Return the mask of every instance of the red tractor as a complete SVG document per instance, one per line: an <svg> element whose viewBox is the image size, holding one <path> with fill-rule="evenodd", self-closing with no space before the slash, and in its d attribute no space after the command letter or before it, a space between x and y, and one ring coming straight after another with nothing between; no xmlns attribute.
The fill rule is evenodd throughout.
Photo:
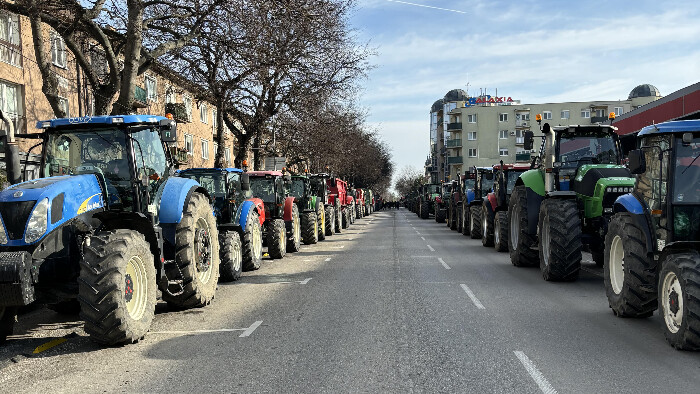
<svg viewBox="0 0 700 394"><path fill-rule="evenodd" d="M493 190L487 196L483 201L482 216L482 242L483 246L495 246L496 250L500 252L508 251L508 240L509 222L507 217L508 211L508 204L511 194L520 175L530 169L530 163L503 164L502 162L492 168L495 175Z"/></svg>
<svg viewBox="0 0 700 394"><path fill-rule="evenodd" d="M355 189L356 213L356 217L359 218L366 216L365 211L365 205L364 203L365 199L364 190L360 188L356 188L358 189Z"/></svg>
<svg viewBox="0 0 700 394"><path fill-rule="evenodd" d="M352 197L347 195L347 182L344 181L338 178L329 178L327 183L330 194L329 201L335 210L335 229L336 233L341 233L341 228L344 229L348 227L350 222L350 212L352 201Z"/></svg>

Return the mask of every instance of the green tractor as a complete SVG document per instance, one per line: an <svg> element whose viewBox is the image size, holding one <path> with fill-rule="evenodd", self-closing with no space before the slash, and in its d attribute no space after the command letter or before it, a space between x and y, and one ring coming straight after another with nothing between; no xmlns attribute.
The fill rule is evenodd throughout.
<svg viewBox="0 0 700 394"><path fill-rule="evenodd" d="M331 236L335 233L336 225L335 215L336 211L330 201L330 191L327 184L327 180L331 178L329 174L323 173L310 175L310 182L311 192L324 207L323 224L319 229L319 240L324 240L326 236Z"/></svg>
<svg viewBox="0 0 700 394"><path fill-rule="evenodd" d="M418 214L420 218L424 219L428 219L430 214L434 212L436 199L441 195L441 184L425 184L420 187L419 201L418 206Z"/></svg>
<svg viewBox="0 0 700 394"><path fill-rule="evenodd" d="M325 240L325 212L323 200L314 194L311 185L311 178L306 175L292 175L288 194L295 198L295 202L301 215L301 231L303 243L307 245L316 243L320 240Z"/></svg>
<svg viewBox="0 0 700 394"><path fill-rule="evenodd" d="M550 281L570 281L578 278L584 246L590 251L598 264L602 264L604 242L615 199L633 189L634 181L628 169L621 165L621 150L615 126L603 125L552 127L547 122L542 129L542 143L539 156L533 159L532 169L521 174L510 197L508 212L510 223L509 252L512 264L516 266L531 266L539 263L544 279ZM532 149L534 134L529 130L525 135L525 150ZM537 122L541 123L540 114Z"/></svg>

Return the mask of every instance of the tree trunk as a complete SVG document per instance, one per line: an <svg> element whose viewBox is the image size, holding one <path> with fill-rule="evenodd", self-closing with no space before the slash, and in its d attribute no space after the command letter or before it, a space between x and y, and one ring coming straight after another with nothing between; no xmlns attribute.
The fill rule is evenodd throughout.
<svg viewBox="0 0 700 394"><path fill-rule="evenodd" d="M53 73L52 68L51 61L48 57L45 50L44 43L43 28L40 14L38 12L28 19L30 19L33 38L33 43L38 66L42 76L42 90L51 107L55 117L60 118L68 117L64 108L61 104L61 99L59 96L58 86L59 82L58 77Z"/></svg>
<svg viewBox="0 0 700 394"><path fill-rule="evenodd" d="M143 32L143 20L144 12L143 5L141 0L127 0L128 11L127 32L127 38L124 53L124 67L120 87L119 97L112 107L112 115L123 114L132 112L132 106L134 99L134 89L136 82L141 53Z"/></svg>
<svg viewBox="0 0 700 394"><path fill-rule="evenodd" d="M218 147L217 151L215 155L215 168L225 168L229 166L229 163L226 162L225 154L225 150L224 125L224 118L223 113L224 109L223 100L218 99L216 104L217 112L216 117L217 131L217 139Z"/></svg>

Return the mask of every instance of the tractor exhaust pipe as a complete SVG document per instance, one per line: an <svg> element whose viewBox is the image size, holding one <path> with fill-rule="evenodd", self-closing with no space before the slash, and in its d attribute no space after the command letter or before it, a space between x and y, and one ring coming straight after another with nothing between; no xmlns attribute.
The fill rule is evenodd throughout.
<svg viewBox="0 0 700 394"><path fill-rule="evenodd" d="M8 181L13 185L21 182L20 164L19 155L19 148L14 136L15 134L14 125L4 114L0 109L0 119L5 123L5 133L3 133L5 138L5 154L6 170Z"/></svg>

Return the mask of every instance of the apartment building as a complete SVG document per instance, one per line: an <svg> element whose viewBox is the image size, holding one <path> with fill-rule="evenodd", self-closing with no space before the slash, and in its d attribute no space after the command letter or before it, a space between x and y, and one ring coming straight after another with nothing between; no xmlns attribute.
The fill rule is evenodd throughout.
<svg viewBox="0 0 700 394"><path fill-rule="evenodd" d="M181 152L181 167L213 167L216 151L216 109L210 102L195 99L194 88L189 82L171 72L161 65L157 65L143 75L135 88L135 100L133 107L123 111L130 113L165 115L167 109L181 109L176 117L178 124L178 138L177 147ZM37 121L54 118L53 112L42 91L42 77L37 63L29 18L0 10L0 108L11 118L18 133L36 133L35 125ZM61 103L69 117L94 116L92 92L77 63L60 36L45 24L43 41L47 52L51 54L51 70L58 78L58 86ZM234 137L227 131L225 135L227 162L234 163ZM24 153L31 147L31 142L20 140L20 148ZM30 172L24 175L28 178L39 176L37 171ZM94 67L100 67L97 61Z"/></svg>

